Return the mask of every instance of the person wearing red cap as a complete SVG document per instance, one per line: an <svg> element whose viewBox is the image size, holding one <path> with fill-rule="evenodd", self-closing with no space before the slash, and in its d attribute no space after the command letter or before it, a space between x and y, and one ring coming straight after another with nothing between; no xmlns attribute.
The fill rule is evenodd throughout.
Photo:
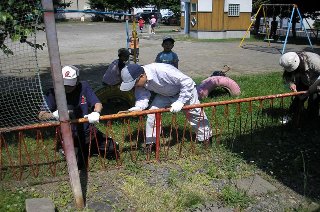
<svg viewBox="0 0 320 212"><path fill-rule="evenodd" d="M100 101L95 94L93 90L90 86L87 81L79 81L79 69L73 65L69 65L62 68L62 73L63 81L65 89L67 105L70 118L71 119L87 118L89 123L75 124L71 124L72 133L75 145L84 151L80 151L79 154L87 155L88 151L88 146L90 142L90 124L98 123L100 118L100 114L103 107ZM57 109L57 104L55 98L55 93L53 88L50 88L44 97L45 103L38 116L40 120L44 120L53 119L59 120L59 113ZM91 129L96 131L97 138L100 151L104 151L106 142L107 140L106 136L93 125L91 125ZM108 138L108 147L106 148L110 156L114 153L114 144L112 139ZM91 141L92 147L96 147L95 139L92 135ZM81 156L79 159L83 159ZM49 109L50 113L47 109Z"/></svg>
<svg viewBox="0 0 320 212"><path fill-rule="evenodd" d="M309 115L313 117L318 116L319 112L319 96L318 94L320 90L317 89L320 81L320 57L318 54L310 52L287 52L280 57L279 63L284 69L283 78L285 83L287 83L291 91L295 92L300 91L307 91L307 95L302 95L299 97L295 97L289 109L291 115L299 113L304 106L304 102L308 99L308 106L307 110ZM286 124L287 120L284 121Z"/></svg>
<svg viewBox="0 0 320 212"><path fill-rule="evenodd" d="M140 33L144 32L143 31L144 26L145 22L143 18L141 17L139 17L138 24L139 25Z"/></svg>

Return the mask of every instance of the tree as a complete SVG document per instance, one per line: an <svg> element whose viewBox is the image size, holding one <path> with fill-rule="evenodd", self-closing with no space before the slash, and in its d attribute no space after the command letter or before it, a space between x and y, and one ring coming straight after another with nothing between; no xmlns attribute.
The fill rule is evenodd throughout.
<svg viewBox="0 0 320 212"><path fill-rule="evenodd" d="M12 50L8 48L5 44L5 39L9 38L14 41L26 42L27 37L34 33L36 28L35 29L34 23L36 22L35 19L37 19L41 13L40 7L40 0L17 1L13 0L2 0L0 7L0 47L2 51L6 54L13 54Z"/></svg>
<svg viewBox="0 0 320 212"><path fill-rule="evenodd" d="M0 49L7 55L13 54L13 52L5 43L6 39L10 39L14 42L19 41L22 43L26 43L34 48L38 48L42 49L43 45L33 43L28 41L27 38L32 35L38 30L44 30L44 28L38 25L39 19L42 15L41 0L1 0L0 11ZM55 0L53 4L57 7L64 7L70 6L71 2L66 3L61 0Z"/></svg>
<svg viewBox="0 0 320 212"><path fill-rule="evenodd" d="M165 0L167 1L159 0L150 0L150 4L157 5L155 6L159 9L169 9L178 17L180 17L181 9L180 0Z"/></svg>
<svg viewBox="0 0 320 212"><path fill-rule="evenodd" d="M104 11L106 8L111 9L112 7L112 5L107 2L109 1L103 0L89 0L88 2L91 8L97 10Z"/></svg>
<svg viewBox="0 0 320 212"><path fill-rule="evenodd" d="M115 11L118 10L130 11L133 7L141 7L149 4L149 1L147 0L89 0L89 4L91 8L95 9L102 10L106 9Z"/></svg>

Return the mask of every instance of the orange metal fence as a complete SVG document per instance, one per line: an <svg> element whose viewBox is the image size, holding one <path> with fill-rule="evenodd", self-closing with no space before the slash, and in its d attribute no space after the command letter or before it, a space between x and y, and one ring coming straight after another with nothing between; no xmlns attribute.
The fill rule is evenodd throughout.
<svg viewBox="0 0 320 212"><path fill-rule="evenodd" d="M188 122L188 115L168 113L170 109L149 110L124 114L116 114L101 116L101 123L95 126L108 137L119 143L117 154L113 158L109 157L110 152L99 150L96 132L95 128L91 128L90 133L91 138L88 146L88 154L84 155L80 144L76 145L82 154L78 154L78 161L82 157L85 162L85 168L88 170L105 169L112 166L120 166L126 163L132 162L168 160L195 154L201 154L213 144L218 144L244 134L253 135L255 131L265 127L281 125L279 121L286 112L291 97L305 92L291 93L215 102L187 106L183 109L187 111L194 108L201 108L201 113L205 112L209 120L212 131L212 136L208 142L198 142L195 133ZM11 131L0 129L0 180L11 179L21 180L30 177L56 176L66 174L67 166L64 157L59 122L52 122L43 124L18 127ZM153 151L146 150L145 127L147 114L155 114L156 145ZM87 119L72 120L72 124L83 124ZM93 146L97 149L96 153L91 153ZM107 138L106 143L111 142Z"/></svg>

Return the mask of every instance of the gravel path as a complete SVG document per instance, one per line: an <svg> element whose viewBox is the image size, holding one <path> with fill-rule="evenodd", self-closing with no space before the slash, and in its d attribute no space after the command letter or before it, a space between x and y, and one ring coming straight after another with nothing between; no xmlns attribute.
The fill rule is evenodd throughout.
<svg viewBox="0 0 320 212"><path fill-rule="evenodd" d="M180 32L172 32L178 27L166 26L162 26L156 30L163 32L150 36L146 33L140 34L140 64L147 64L153 62L156 56L162 49L161 45L163 36L169 34L177 38L174 49L180 58L179 67L183 72L192 77L204 77L209 75L215 70L220 70L226 64L230 66L233 74L240 74L257 73L275 71L282 71L278 63L283 44L272 44L268 48L268 43L264 42L244 43L244 48L239 48L240 41L226 42L199 42L182 39L184 35ZM57 27L59 47L61 56L62 65L72 64L86 66L104 66L110 63L117 58L117 50L122 47L126 47L126 42L125 23L59 23ZM46 70L49 66L47 48L43 51L39 51L39 64L42 70ZM297 45L287 44L286 51L293 51L309 49L306 39L306 45ZM38 35L38 41L45 42L45 33L43 32ZM320 51L317 46L315 50ZM170 33L162 33L166 31Z"/></svg>

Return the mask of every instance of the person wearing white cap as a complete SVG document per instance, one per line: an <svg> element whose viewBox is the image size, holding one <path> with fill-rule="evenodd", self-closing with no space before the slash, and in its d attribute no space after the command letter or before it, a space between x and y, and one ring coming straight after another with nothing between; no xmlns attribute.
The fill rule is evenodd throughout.
<svg viewBox="0 0 320 212"><path fill-rule="evenodd" d="M280 57L279 63L284 69L283 78L285 82L289 85L290 90L294 92L301 91L307 91L307 95L303 95L299 97L295 97L289 109L290 113L297 115L303 106L303 102L306 101L309 95L308 104L308 109L309 115L313 116L319 114L319 98L318 93L320 90L317 90L318 86L320 82L320 57L318 54L310 52L287 52Z"/></svg>
<svg viewBox="0 0 320 212"><path fill-rule="evenodd" d="M163 51L157 54L155 61L157 63L163 63L170 64L178 68L178 65L179 59L176 53L172 51L173 46L174 48L174 44L175 40L172 37L168 36L167 36L163 38L162 47L163 47Z"/></svg>
<svg viewBox="0 0 320 212"><path fill-rule="evenodd" d="M66 95L67 105L70 118L71 119L87 118L89 123L77 124L73 124L71 125L73 137L75 141L75 145L88 145L90 141L90 124L97 123L99 122L100 114L103 107L101 103L90 86L87 81L79 81L79 70L77 67L70 65L62 67L62 74ZM52 118L59 119L59 114L56 103L54 90L52 87L44 96L46 102L46 106L52 113L47 112L43 110L39 114L39 119L43 120ZM99 149L104 149L104 145L106 141L106 138L103 133L98 130L92 125L92 129L96 129L97 138L99 143Z"/></svg>
<svg viewBox="0 0 320 212"><path fill-rule="evenodd" d="M156 94L150 105L149 109L155 109L169 107L171 112L179 112L183 107L185 105L199 104L198 96L194 81L172 65L161 63L154 63L142 66L136 64L131 64L125 67L121 73L122 81L120 88L123 91L128 91L135 88L136 101L135 106L129 109L129 111L140 111L149 107L149 101L152 91ZM193 128L197 131L197 141L209 141L212 135L212 132L207 118L204 112L202 113L200 108L195 109L188 110L188 120ZM148 114L146 126L146 144L151 144L155 143L155 135L154 124L155 114Z"/></svg>

